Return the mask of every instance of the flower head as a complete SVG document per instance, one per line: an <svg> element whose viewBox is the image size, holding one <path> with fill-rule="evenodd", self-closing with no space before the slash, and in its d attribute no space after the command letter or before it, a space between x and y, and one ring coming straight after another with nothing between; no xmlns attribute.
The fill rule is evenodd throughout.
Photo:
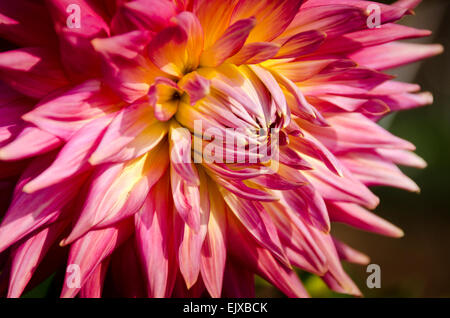
<svg viewBox="0 0 450 318"><path fill-rule="evenodd" d="M58 269L68 268L60 296L98 297L105 293L129 297L212 296L252 297L254 274L260 275L290 297L308 296L294 269L298 268L320 276L333 291L359 295L359 290L342 269L341 260L365 264L368 258L329 235L331 222L339 222L391 237L403 236L401 230L370 212L380 201L367 187L374 185L386 185L418 192L418 186L398 169L396 164L422 167L426 164L413 153L414 146L383 129L375 123L387 113L432 103L432 97L415 85L396 81L381 71L440 53L441 46L404 43L397 40L427 36L430 32L394 24L420 1L400 0L390 6L361 0L143 0L124 1L91 0L1 1L0 6L0 34L12 47L0 54L0 186L5 193L11 188L12 199L0 225L1 277L9 297L19 297L28 285L37 283ZM379 8L379 25L370 28L371 8Z"/></svg>

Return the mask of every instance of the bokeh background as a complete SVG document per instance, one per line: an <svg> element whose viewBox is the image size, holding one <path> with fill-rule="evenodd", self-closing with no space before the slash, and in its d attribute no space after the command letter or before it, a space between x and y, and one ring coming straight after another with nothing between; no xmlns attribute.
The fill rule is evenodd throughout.
<svg viewBox="0 0 450 318"><path fill-rule="evenodd" d="M390 188L378 188L374 191L383 200L375 212L403 229L406 235L401 239L393 239L366 233L338 224L333 225L333 232L340 239L371 257L371 262L381 266L381 289L370 289L366 287L366 266L347 264L343 265L366 297L450 297L450 99L450 0L424 0L415 11L417 15L404 18L401 23L419 28L434 30L433 37L413 42L438 43L444 44L445 52L441 55L426 61L394 70L390 73L397 76L400 80L419 83L424 91L433 92L436 102L430 106L398 113L383 120L382 124L395 134L414 143L417 147L417 153L428 162L428 168L423 170L403 169L405 173L414 179L421 188L421 195ZM330 292L318 277L304 273L300 273L310 294L315 297L349 297ZM55 283L63 273L56 273L38 287L26 293L23 297L57 297L59 288ZM257 297L282 297L282 294L261 279L256 279ZM381 1L388 3L394 1Z"/></svg>

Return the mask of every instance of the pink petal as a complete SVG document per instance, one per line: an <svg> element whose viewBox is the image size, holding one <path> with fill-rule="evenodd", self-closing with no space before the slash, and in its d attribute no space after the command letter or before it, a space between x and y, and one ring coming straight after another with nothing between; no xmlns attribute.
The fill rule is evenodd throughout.
<svg viewBox="0 0 450 318"><path fill-rule="evenodd" d="M278 44L267 42L253 42L243 46L241 50L236 54L228 59L228 63L229 62L236 65L249 64L258 64L262 62L272 58L276 56L280 48Z"/></svg>
<svg viewBox="0 0 450 318"><path fill-rule="evenodd" d="M103 163L122 162L136 158L151 150L159 144L166 134L168 129L168 124L157 122L153 116L153 111L146 102L140 102L122 109L113 120L109 126L95 151L89 159L89 162L93 165L98 165Z"/></svg>
<svg viewBox="0 0 450 318"><path fill-rule="evenodd" d="M312 77L317 74L332 62L334 60L328 59L319 59L315 60L307 59L308 60L290 61L292 60L280 61L270 61L269 65L271 69L282 75L290 80L294 82L301 82L306 80Z"/></svg>
<svg viewBox="0 0 450 318"><path fill-rule="evenodd" d="M340 160L358 180L369 186L377 186L381 185L385 186L396 187L414 192L420 192L420 190L416 183L402 173L402 171L394 164L385 160L378 156L370 153L359 152L354 154L350 153L339 157Z"/></svg>
<svg viewBox="0 0 450 318"><path fill-rule="evenodd" d="M287 28L284 33L280 35L280 39L287 39L295 35L300 33L314 30L326 33L328 39L366 27L367 16L365 13L366 8L362 9L347 5L341 5L335 2L331 4L328 2L323 5L309 8L306 3L299 11L292 22Z"/></svg>
<svg viewBox="0 0 450 318"><path fill-rule="evenodd" d="M341 165L338 159L327 148L312 135L306 132L305 132L303 137L294 138L290 138L292 148L297 150L306 155L318 159L324 163L330 170L338 175L342 175L341 169L342 171Z"/></svg>
<svg viewBox="0 0 450 318"><path fill-rule="evenodd" d="M104 116L92 121L77 132L65 145L49 168L33 179L23 188L25 192L32 193L67 180L90 169L88 162L89 157L97 146L107 126L112 121L112 116Z"/></svg>
<svg viewBox="0 0 450 318"><path fill-rule="evenodd" d="M431 31L417 29L392 23L382 25L378 28L367 29L345 34L339 37L327 41L321 46L320 51L321 54L330 53L337 53L353 51L360 48L383 44L393 41L403 39L423 37L431 35Z"/></svg>
<svg viewBox="0 0 450 318"><path fill-rule="evenodd" d="M293 210L283 203L272 203L264 205L264 206L273 219L279 236L285 250L286 255L291 263L298 267L321 276L327 269L327 265L325 255L316 243L304 221L300 216L300 211Z"/></svg>
<svg viewBox="0 0 450 318"><path fill-rule="evenodd" d="M399 19L405 15L409 10L400 6L396 6L384 4L377 2L371 1L349 0L334 0L332 5L332 7L339 6L348 6L360 9L365 11L369 4L375 4L380 7L381 11L381 22L382 24L395 21ZM302 5L302 9L310 8L313 9L320 10L322 6L325 7L330 6L329 0L309 0Z"/></svg>
<svg viewBox="0 0 450 318"><path fill-rule="evenodd" d="M102 84L99 80L89 80L70 90L50 96L42 101L30 112L23 116L25 120L33 123L42 129L50 133L67 141L79 130L85 125L96 118L101 117L118 109L119 99L110 93Z"/></svg>
<svg viewBox="0 0 450 318"><path fill-rule="evenodd" d="M59 38L59 50L61 54L61 60L67 73L74 80L78 81L89 78L100 76L100 60L91 43L91 40L98 37L105 37L109 35L109 26L95 4L87 0L78 0L77 4L80 8L80 28L70 28L67 21L69 16L69 6L75 3L71 0L48 0L47 5L52 14L55 29Z"/></svg>
<svg viewBox="0 0 450 318"><path fill-rule="evenodd" d="M200 269L204 283L211 297L217 298L221 296L226 260L227 249L226 248L226 213L225 204L215 186L208 187L210 198L210 215L206 237L202 248Z"/></svg>
<svg viewBox="0 0 450 318"><path fill-rule="evenodd" d="M270 72L259 66L255 65L250 67L251 69L262 82L270 93L275 102L277 108L283 117L288 118L283 124L283 127L286 127L289 123L290 115L290 111L287 105L285 96L282 90L276 80Z"/></svg>
<svg viewBox="0 0 450 318"><path fill-rule="evenodd" d="M309 181L325 200L333 200L358 203L368 207L369 208L375 208L379 203L379 198L374 195L366 186L353 177L351 173L344 167L342 167L342 176L338 176L327 169L324 164L318 161L311 161L315 169L302 172Z"/></svg>
<svg viewBox="0 0 450 318"><path fill-rule="evenodd" d="M322 278L327 285L333 290L337 292L344 293L357 296L361 296L361 293L358 288L349 276L345 272L340 261L339 256L331 236L330 234L326 234L317 229L313 227L310 229L313 236L319 246L320 246L327 258L328 267L328 271Z"/></svg>
<svg viewBox="0 0 450 318"><path fill-rule="evenodd" d="M177 174L181 176L185 181L193 185L198 186L200 182L197 170L196 169L192 162L191 155L191 133L185 128L183 128L177 124L172 124L171 127L169 136L170 140L170 152L171 162L172 166Z"/></svg>
<svg viewBox="0 0 450 318"><path fill-rule="evenodd" d="M196 232L200 230L200 222L201 224L200 215L201 217L200 208L200 197L199 186L190 184L183 179L175 170L172 164L171 166L170 174L171 180L171 186L174 203L176 210L179 214L183 221L189 226Z"/></svg>
<svg viewBox="0 0 450 318"><path fill-rule="evenodd" d="M56 148L62 144L62 141L58 138L51 134L33 126L28 126L12 141L6 145L0 148L0 160L19 160L31 157L45 153Z"/></svg>
<svg viewBox="0 0 450 318"><path fill-rule="evenodd" d="M210 80L203 77L196 72L192 72L184 77L178 84L182 90L189 94L190 100L190 104L193 105L198 101L210 93L210 84L211 86Z"/></svg>
<svg viewBox="0 0 450 318"><path fill-rule="evenodd" d="M61 66L58 62L58 58L49 49L33 47L34 48L25 48L8 51L0 53L0 79L24 95L35 98L42 98L54 91L69 84L62 70Z"/></svg>
<svg viewBox="0 0 450 318"><path fill-rule="evenodd" d="M146 95L149 89L151 80L155 77L156 68L144 57L145 50L151 38L149 31L134 31L131 32L107 38L97 38L92 41L92 45L102 58L103 72L104 79L124 101L131 103Z"/></svg>
<svg viewBox="0 0 450 318"><path fill-rule="evenodd" d="M169 25L171 19L176 13L175 6L171 1L149 0L137 0L133 1L121 3L117 10L115 15L112 20L112 31L117 34L124 33L138 29L141 30L149 30L155 32L160 31Z"/></svg>
<svg viewBox="0 0 450 318"><path fill-rule="evenodd" d="M80 287L85 285L91 275L95 273L95 269L119 246L131 235L133 227L130 219L114 226L107 228L88 232L87 234L71 245L69 257L67 262L68 266L73 265L77 265L80 270ZM73 287L69 284L69 280L73 272L67 271L62 290L61 295L62 298L71 298L76 296L81 289L75 286Z"/></svg>
<svg viewBox="0 0 450 318"><path fill-rule="evenodd" d="M443 53L443 46L439 44L429 44L427 45L423 44L407 43L393 42L390 43L363 49L357 52L350 54L349 57L358 63L367 67L379 70L383 70L396 67L414 62L436 55Z"/></svg>
<svg viewBox="0 0 450 318"><path fill-rule="evenodd" d="M241 199L230 193L225 190L220 189L225 201L230 209L236 217L250 233L263 247L267 249L281 261L288 264L289 262L283 252L281 246L276 229L270 217L259 202Z"/></svg>
<svg viewBox="0 0 450 318"><path fill-rule="evenodd" d="M181 238L178 253L178 259L180 271L186 283L186 287L189 289L196 283L200 273L202 248L208 229L208 224L210 216L210 203L206 180L204 173L200 173L201 180L199 190L200 199L199 208L199 226L198 230L195 230L186 223L186 224L180 220L179 218L175 229L180 231Z"/></svg>
<svg viewBox="0 0 450 318"><path fill-rule="evenodd" d="M146 273L148 296L157 298L168 297L171 293L175 277L174 269L175 263L175 250L173 247L174 242L172 233L173 227L173 218L170 200L167 190L168 184L168 177L166 174L155 186L151 191L139 212L135 215L136 239L139 255Z"/></svg>
<svg viewBox="0 0 450 318"><path fill-rule="evenodd" d="M63 212L64 207L78 194L79 188L85 180L85 176L80 176L67 182L30 194L21 191L24 184L37 175L53 160L52 156L42 156L32 162L32 163L24 173L18 184L11 204L8 211L4 217L0 229L0 251L4 250L9 246L40 227L53 222L59 218Z"/></svg>
<svg viewBox="0 0 450 318"><path fill-rule="evenodd" d="M398 148L411 150L415 149L414 145L393 135L363 115L358 113L349 113L345 114L332 114L334 115L326 118L331 127L316 127L302 120L301 126L321 142L331 151L335 153L343 152L356 149L373 148L377 147L386 148Z"/></svg>
<svg viewBox="0 0 450 318"><path fill-rule="evenodd" d="M107 258L98 265L93 271L80 290L79 295L80 298L101 298L102 294L105 277L108 270L108 266L109 264L110 258Z"/></svg>
<svg viewBox="0 0 450 318"><path fill-rule="evenodd" d="M421 169L426 168L427 164L424 160L417 155L412 152L406 150L398 149L382 149L380 148L375 151L383 157L383 158L391 161L397 164L414 167Z"/></svg>
<svg viewBox="0 0 450 318"><path fill-rule="evenodd" d="M68 244L82 235L94 227L98 228L110 226L124 219L137 212L142 205L150 190L165 172L168 166L168 160L157 151L143 156L142 157L128 163L122 168L121 166L112 166L104 170L100 170L99 174L94 180L89 190L86 202L72 231L68 237L64 240L64 244Z"/></svg>
<svg viewBox="0 0 450 318"><path fill-rule="evenodd" d="M289 297L309 297L301 283L297 275L292 269L277 261L267 249L261 247L255 242L250 239L251 236L246 231L238 222L235 218L228 218L233 220L228 228L230 231L228 236L230 244L230 252L241 265L249 268L253 271L260 275L278 288Z"/></svg>
<svg viewBox="0 0 450 318"><path fill-rule="evenodd" d="M404 234L402 230L383 219L361 207L355 204L337 202L329 203L329 211L332 222L339 222L344 223L359 229L391 237L402 237Z"/></svg>
<svg viewBox="0 0 450 318"><path fill-rule="evenodd" d="M289 191L283 191L284 202L295 211L301 215L305 222L314 226L325 232L330 232L330 222L327 209L324 201L320 193L310 186L306 185L295 190Z"/></svg>
<svg viewBox="0 0 450 318"><path fill-rule="evenodd" d="M10 278L10 282L8 290L8 298L15 298L20 297L26 286L49 249L58 238L65 228L68 223L64 221L62 222L57 222L41 230L19 245L13 248L11 254L12 258L12 262Z"/></svg>
<svg viewBox="0 0 450 318"><path fill-rule="evenodd" d="M392 76L363 67L352 67L337 71L332 70L328 72L323 71L322 73L302 83L302 87L307 86L313 86L311 91L316 93L322 89L326 93L327 84L330 83L331 87L335 84L337 88L335 92L338 95L346 94L346 91L342 90L343 86L347 86L349 91L356 94L361 91L362 92L368 91L388 80L392 79ZM324 87L320 87L322 83ZM303 91L308 93L308 90Z"/></svg>
<svg viewBox="0 0 450 318"><path fill-rule="evenodd" d="M356 250L341 242L334 238L333 237L333 241L340 259L342 260L361 265L368 265L370 261L370 258L366 255Z"/></svg>
<svg viewBox="0 0 450 318"><path fill-rule="evenodd" d="M290 80L283 75L272 72L272 74L281 85L285 87L288 92L293 96L293 103L288 101L292 113L316 125L323 126L328 126L325 120L319 111L309 104L299 87Z"/></svg>
<svg viewBox="0 0 450 318"><path fill-rule="evenodd" d="M326 33L319 31L313 30L296 34L285 41L282 45L276 57L277 58L296 58L305 55L310 54L317 50L326 38Z"/></svg>

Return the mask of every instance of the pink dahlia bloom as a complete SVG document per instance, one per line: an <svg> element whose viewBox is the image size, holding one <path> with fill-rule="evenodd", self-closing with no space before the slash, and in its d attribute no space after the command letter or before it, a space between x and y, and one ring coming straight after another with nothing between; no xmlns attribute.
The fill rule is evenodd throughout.
<svg viewBox="0 0 450 318"><path fill-rule="evenodd" d="M130 297L166 297L175 296L250 297L254 295L254 275L260 275L290 297L308 296L294 269L298 268L320 276L333 291L357 295L361 293L342 268L341 260L364 264L369 258L330 236L331 222L340 222L375 233L395 237L403 236L400 229L371 213L380 200L367 188L373 185L387 185L417 192L419 187L401 172L395 164L424 167L424 161L412 153L414 146L382 129L376 122L390 112L431 104L431 93L421 93L417 85L395 81L384 70L440 53L441 46L397 42L402 39L427 36L431 33L394 23L412 10L419 0L400 0L390 6L361 0L18 0L0 0L0 35L7 50L0 54L0 186L6 206L1 206L0 247L0 290L15 298L59 269L67 268L65 280L61 282L61 297L100 297L106 283L108 294ZM379 26L370 26L373 5L380 9Z"/></svg>

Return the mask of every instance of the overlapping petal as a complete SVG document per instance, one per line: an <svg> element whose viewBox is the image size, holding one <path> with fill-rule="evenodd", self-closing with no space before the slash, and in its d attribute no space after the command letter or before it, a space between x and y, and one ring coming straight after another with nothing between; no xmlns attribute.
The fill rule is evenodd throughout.
<svg viewBox="0 0 450 318"><path fill-rule="evenodd" d="M399 82L382 71L440 53L442 46L405 43L398 40L427 36L431 32L394 24L417 5L419 0L401 0L389 5L360 0L138 0L126 1L54 0L38 1L0 1L0 36L11 43L11 49L0 54L0 187L10 208L0 207L0 279L11 297L18 297L30 286L45 279L60 266L67 266L61 297L123 296L128 297L254 297L254 276L258 274L290 297L309 297L296 272L296 268L318 275L332 290L357 296L362 294L340 265L342 260L366 265L368 257L335 238L330 232L334 221L390 237L402 237L403 231L369 211L380 203L369 186L391 186L418 192L418 186L397 168L397 164L421 168L427 164L414 153L414 145L391 134L376 123L388 113L432 103L432 96L417 85ZM382 14L380 28L367 28L368 6L378 4ZM68 5L80 7L80 21L68 21ZM73 280L73 270L79 270L78 282Z"/></svg>

